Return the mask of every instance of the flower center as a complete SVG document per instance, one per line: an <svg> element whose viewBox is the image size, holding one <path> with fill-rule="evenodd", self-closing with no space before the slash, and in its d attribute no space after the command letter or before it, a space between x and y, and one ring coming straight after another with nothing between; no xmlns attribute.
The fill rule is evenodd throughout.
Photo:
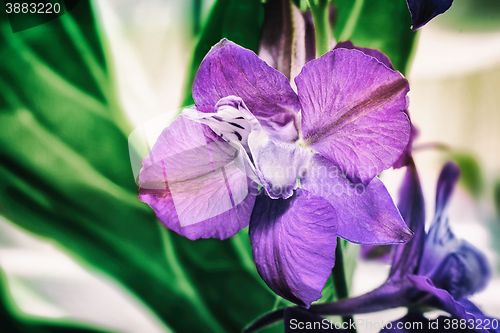
<svg viewBox="0 0 500 333"><path fill-rule="evenodd" d="M309 167L313 152L308 148L301 146L296 143L291 143L272 139L265 131L261 130L250 133L248 141L250 150L256 169L257 174L268 196L274 199L282 198L285 199L291 197L294 190L298 187L300 179L304 176Z"/></svg>
<svg viewBox="0 0 500 333"><path fill-rule="evenodd" d="M293 122L278 128L265 128L247 108L240 98L233 96L228 96L220 100L215 107L216 113L205 113L192 109L185 110L183 115L192 120L209 126L213 132L229 143L243 147L248 155L248 162L253 165L256 176L268 196L274 199L290 197L298 186L300 180L306 172L313 154L310 149L301 145L297 141L291 142L283 140L282 130L290 131L288 125L292 126L296 132Z"/></svg>

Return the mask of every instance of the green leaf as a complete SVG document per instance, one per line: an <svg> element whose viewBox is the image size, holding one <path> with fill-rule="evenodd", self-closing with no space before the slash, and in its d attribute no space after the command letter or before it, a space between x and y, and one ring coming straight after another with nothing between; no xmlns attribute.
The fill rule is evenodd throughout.
<svg viewBox="0 0 500 333"><path fill-rule="evenodd" d="M493 194L493 198L496 211L498 217L500 218L500 180L497 180L494 185Z"/></svg>
<svg viewBox="0 0 500 333"><path fill-rule="evenodd" d="M104 330L88 327L75 323L67 322L63 320L51 320L32 317L26 315L20 312L10 294L7 287L7 281L4 273L0 270L0 329L2 332L15 333L104 333Z"/></svg>
<svg viewBox="0 0 500 333"><path fill-rule="evenodd" d="M482 170L480 165L477 159L473 155L463 152L453 152L450 158L459 166L461 174L459 182L474 198L478 198L482 194L484 190L484 178Z"/></svg>
<svg viewBox="0 0 500 333"><path fill-rule="evenodd" d="M404 73L407 71L412 55L416 34L410 30L411 21L405 0L333 0L336 18L335 22L334 31L335 38L339 41L345 41L350 40L357 46L377 49L385 53L391 60L396 69Z"/></svg>
<svg viewBox="0 0 500 333"><path fill-rule="evenodd" d="M259 278L252 261L248 239L245 231L228 241L204 240L193 242L166 231L157 221L148 207L137 200L137 190L130 167L127 139L128 126L118 105L108 64L107 54L89 2L81 0L72 11L51 22L13 34L4 13L0 27L1 58L0 71L0 212L19 226L56 242L84 264L105 273L132 293L174 332L211 332L238 331L255 316L272 308L277 298ZM254 22L255 18L247 13L238 18L244 8L253 8L254 1L226 1L216 4L227 17L222 25L224 31L230 31L241 22ZM232 37L241 44L246 31L235 29ZM258 36L247 39L257 45ZM215 29L217 21L206 24ZM256 29L247 26L252 33Z"/></svg>
<svg viewBox="0 0 500 333"><path fill-rule="evenodd" d="M192 83L199 65L212 46L219 42L222 38L226 38L240 45L257 52L259 45L261 28L264 15L264 4L259 0L217 0L210 13L209 17L197 42L194 50L192 60L188 70L188 78L186 82L183 105L188 105L193 103L191 92Z"/></svg>

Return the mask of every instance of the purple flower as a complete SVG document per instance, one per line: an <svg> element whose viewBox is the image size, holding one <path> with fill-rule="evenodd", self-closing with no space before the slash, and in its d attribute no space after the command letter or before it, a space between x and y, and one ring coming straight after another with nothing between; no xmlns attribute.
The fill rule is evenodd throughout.
<svg viewBox="0 0 500 333"><path fill-rule="evenodd" d="M455 236L449 226L446 210L450 198L459 175L458 167L451 163L446 164L439 177L437 189L435 215L427 234L424 229L425 223L424 198L415 166L411 161L400 193L399 209L408 225L414 232L414 238L405 244L395 246L389 277L383 285L368 293L354 298L344 299L337 302L313 305L310 311L316 315L342 315L374 312L402 306L408 307L413 314L403 318L399 321L413 320L414 315L430 307L446 311L454 318L466 320L483 320L487 318L467 297L484 288L490 276L490 270L485 257L473 245ZM253 324L248 331L252 331L283 317L283 312L280 310L264 316Z"/></svg>
<svg viewBox="0 0 500 333"><path fill-rule="evenodd" d="M411 15L412 25L412 29L416 30L423 26L436 16L445 12L451 7L453 0L407 0L407 4Z"/></svg>
<svg viewBox="0 0 500 333"><path fill-rule="evenodd" d="M337 236L359 243L380 244L406 242L411 234L381 181L376 177L381 171L390 167L402 154L409 140L410 123L406 113L408 84L402 75L374 58L357 50L337 49L307 63L295 80L297 94L285 76L269 66L252 52L224 39L210 51L201 64L193 84L194 107L186 110L162 133L143 164L139 177L140 199L151 206L160 220L170 229L190 239L209 238L226 239L248 225L256 266L263 279L279 295L305 307L318 298L335 262L334 256Z"/></svg>

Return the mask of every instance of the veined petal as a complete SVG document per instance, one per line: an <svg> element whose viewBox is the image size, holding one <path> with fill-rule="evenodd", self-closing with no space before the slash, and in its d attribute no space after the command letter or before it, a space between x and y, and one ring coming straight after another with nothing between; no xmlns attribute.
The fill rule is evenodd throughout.
<svg viewBox="0 0 500 333"><path fill-rule="evenodd" d="M375 58L389 68L394 69L392 64L389 58L383 53L382 52L375 49L358 47L353 44L353 43L349 41L345 41L336 44L335 49L341 48L358 50L366 54Z"/></svg>
<svg viewBox="0 0 500 333"><path fill-rule="evenodd" d="M376 49L358 47L349 41L341 42L336 45L335 48L342 48L359 50L365 54L373 57L391 69L395 69L394 68L390 60L385 54L380 51ZM411 130L410 139L405 149L398 159L393 165L394 168L399 168L407 165L410 163L411 157L412 144L414 140L418 134L418 130L411 124ZM405 111L409 119L410 117L408 111Z"/></svg>
<svg viewBox="0 0 500 333"><path fill-rule="evenodd" d="M360 181L366 184L375 176L392 165L401 155L406 147L410 137L410 122L405 112L407 105L406 96L409 90L408 83L400 73L389 68L376 59L357 50L339 48L331 51L320 58L307 63L295 80L302 109L302 129L305 141L309 144L320 154L338 165L352 181Z"/></svg>
<svg viewBox="0 0 500 333"><path fill-rule="evenodd" d="M310 169L302 181L301 188L326 199L336 209L338 224L338 235L352 242L366 244L392 244L403 243L409 240L412 234L406 225L385 187L379 179L375 178L367 185L352 182L334 165L328 160L318 155L314 155Z"/></svg>
<svg viewBox="0 0 500 333"><path fill-rule="evenodd" d="M320 298L322 290L330 274L335 262L336 232L336 215L331 205L325 200L302 190L297 190L294 196L286 200L277 200L271 199L266 196L259 196L256 202L249 229L254 259L259 273L270 288L279 295L297 304L308 307L310 303Z"/></svg>
<svg viewBox="0 0 500 333"><path fill-rule="evenodd" d="M214 107L219 100L227 96L237 96L241 98L263 126L270 128L280 127L295 120L295 116L300 108L297 96L292 89L286 76L268 65L258 57L255 53L236 44L224 39L212 48L201 63L193 84L193 98L198 109L204 112L214 112ZM297 134L295 129L295 139Z"/></svg>
<svg viewBox="0 0 500 333"><path fill-rule="evenodd" d="M246 152L224 141L219 141L206 134L212 131L207 126L193 122L183 117L179 117L167 128L163 131L145 160L139 176L140 199L151 206L160 220L170 229L190 239L207 238L215 238L224 239L233 235L248 224L255 199L252 190L251 170L248 166Z"/></svg>
<svg viewBox="0 0 500 333"><path fill-rule="evenodd" d="M407 4L411 15L412 23L412 29L416 30L423 26L436 16L443 13L451 7L453 0L407 0Z"/></svg>

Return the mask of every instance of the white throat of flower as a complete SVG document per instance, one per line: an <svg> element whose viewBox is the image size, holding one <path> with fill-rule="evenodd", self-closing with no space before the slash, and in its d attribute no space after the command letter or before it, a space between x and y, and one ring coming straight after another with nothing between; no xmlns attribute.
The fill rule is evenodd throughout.
<svg viewBox="0 0 500 333"><path fill-rule="evenodd" d="M244 150L260 185L264 188L268 196L274 199L283 198L289 198L298 187L301 179L306 173L309 167L313 154L312 150L295 142L286 142L273 137L271 133L263 127L245 105L242 100L236 97L231 96L221 99L216 106L216 113L206 113L200 112L193 108L184 110L183 115L189 119L209 126L213 132L229 143Z"/></svg>

